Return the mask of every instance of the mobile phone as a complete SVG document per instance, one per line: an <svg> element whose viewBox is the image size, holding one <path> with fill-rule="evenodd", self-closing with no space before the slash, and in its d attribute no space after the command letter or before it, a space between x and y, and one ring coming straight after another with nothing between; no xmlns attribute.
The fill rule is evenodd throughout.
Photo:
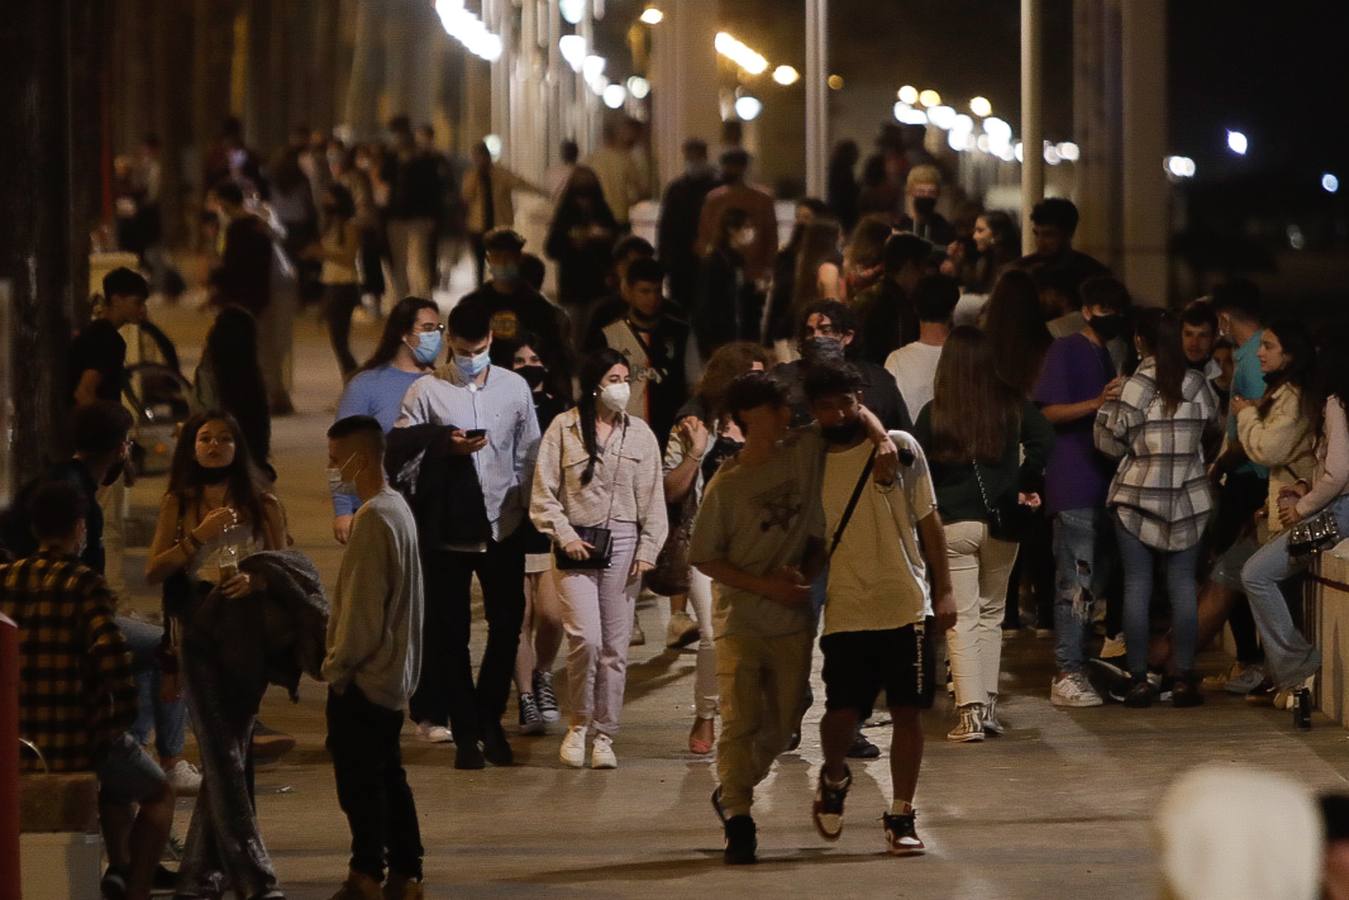
<svg viewBox="0 0 1349 900"><path fill-rule="evenodd" d="M486 437L486 429L472 429L464 432L464 436L469 439L477 439Z"/></svg>

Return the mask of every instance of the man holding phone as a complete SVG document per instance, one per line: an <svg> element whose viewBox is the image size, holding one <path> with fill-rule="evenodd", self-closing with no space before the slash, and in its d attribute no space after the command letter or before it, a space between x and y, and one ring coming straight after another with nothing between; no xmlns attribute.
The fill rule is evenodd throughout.
<svg viewBox="0 0 1349 900"><path fill-rule="evenodd" d="M451 455L471 457L486 512L481 541L421 547L426 581L425 650L421 682L410 703L411 716L418 724L419 736L427 737L449 724L457 743L456 768L479 769L488 761L496 765L511 765L514 757L500 722L506 706L524 611L524 548L516 533L525 517L540 433L528 383L510 369L491 365L491 311L468 297L452 310L447 327L452 360L429 377L415 382L404 399L396 429L427 424L449 427L444 448ZM471 581L476 573L482 587L489 634L475 687L469 647L471 615Z"/></svg>

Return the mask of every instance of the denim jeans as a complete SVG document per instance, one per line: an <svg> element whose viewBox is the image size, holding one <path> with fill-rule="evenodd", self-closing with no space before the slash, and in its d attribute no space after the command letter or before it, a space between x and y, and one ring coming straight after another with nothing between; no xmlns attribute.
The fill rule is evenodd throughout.
<svg viewBox="0 0 1349 900"><path fill-rule="evenodd" d="M158 656L164 629L154 624L126 617L117 617L116 622L124 637L132 656L134 673L138 695L138 714L130 732L140 744L147 745L153 729L156 749L160 759L172 759L182 755L187 721L186 703L183 698L167 701L161 699L161 668Z"/></svg>
<svg viewBox="0 0 1349 900"><path fill-rule="evenodd" d="M1056 584L1054 618L1056 637L1055 657L1058 670L1064 673L1082 672L1085 659L1085 646L1091 633L1093 601L1108 582L1115 561L1112 516L1105 508L1083 508L1061 511L1054 516L1053 539L1056 573Z"/></svg>
<svg viewBox="0 0 1349 900"><path fill-rule="evenodd" d="M1286 688L1298 685L1320 668L1321 658L1319 650L1308 642L1293 624L1288 602L1278 584L1306 567L1310 559L1292 560L1287 551L1289 532L1285 530L1253 554L1242 569L1242 582L1264 646L1267 671L1276 688ZM1329 505L1342 534L1349 533L1349 495L1342 495Z"/></svg>
<svg viewBox="0 0 1349 900"><path fill-rule="evenodd" d="M1172 658L1175 671L1183 673L1193 669L1198 627L1196 566L1200 550L1199 543L1182 551L1165 552L1147 546L1116 519L1116 529L1124 577L1123 620L1129 672L1138 678L1146 675L1149 640L1149 614L1153 591L1154 560L1160 558L1165 562L1168 593L1172 609Z"/></svg>

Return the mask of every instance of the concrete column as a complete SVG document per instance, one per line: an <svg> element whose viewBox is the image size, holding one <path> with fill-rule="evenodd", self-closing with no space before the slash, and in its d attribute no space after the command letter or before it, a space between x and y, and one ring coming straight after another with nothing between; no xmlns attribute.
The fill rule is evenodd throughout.
<svg viewBox="0 0 1349 900"><path fill-rule="evenodd" d="M1030 217L1031 209L1044 195L1043 128L1041 114L1042 105L1041 48L1043 12L1043 0L1021 0L1021 131L1023 146L1023 158L1021 174L1023 250L1028 253L1035 251Z"/></svg>
<svg viewBox="0 0 1349 900"><path fill-rule="evenodd" d="M1122 133L1128 137L1123 142L1123 262L1120 274L1139 302L1152 305L1166 304L1168 287L1169 185L1161 165L1166 149L1166 42L1166 0L1131 0L1121 4L1123 109Z"/></svg>
<svg viewBox="0 0 1349 900"><path fill-rule="evenodd" d="M686 138L695 137L704 139L714 154L719 139L720 121L718 66L714 45L718 15L718 0L680 0L660 5L666 18L651 29L652 56L651 81L653 147L662 183L668 182L682 171L681 145Z"/></svg>
<svg viewBox="0 0 1349 900"><path fill-rule="evenodd" d="M806 106L805 139L806 192L808 196L822 198L826 191L828 148L828 101L826 80L828 76L828 0L805 0L806 16L805 80L804 84Z"/></svg>

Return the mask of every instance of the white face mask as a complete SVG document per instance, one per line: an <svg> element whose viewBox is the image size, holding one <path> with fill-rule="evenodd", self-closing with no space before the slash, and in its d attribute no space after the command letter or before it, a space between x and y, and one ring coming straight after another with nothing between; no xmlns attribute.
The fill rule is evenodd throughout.
<svg viewBox="0 0 1349 900"><path fill-rule="evenodd" d="M605 408L615 413L620 413L626 410L631 394L631 389L629 383L624 382L620 383L613 383L605 385L598 394L598 400Z"/></svg>
<svg viewBox="0 0 1349 900"><path fill-rule="evenodd" d="M357 491L354 481L355 476L359 471L353 475L351 480L345 479L342 474L342 469L354 459L354 453L340 466L327 468L327 474L330 493L334 495L355 495Z"/></svg>

